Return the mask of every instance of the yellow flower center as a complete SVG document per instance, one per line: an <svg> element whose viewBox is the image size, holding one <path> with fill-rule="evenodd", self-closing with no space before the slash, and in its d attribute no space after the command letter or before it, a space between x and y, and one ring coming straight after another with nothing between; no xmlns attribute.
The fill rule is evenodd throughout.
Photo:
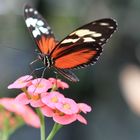
<svg viewBox="0 0 140 140"><path fill-rule="evenodd" d="M55 97L51 98L51 101L55 103L59 102L58 101L58 99L55 95Z"/></svg>
<svg viewBox="0 0 140 140"><path fill-rule="evenodd" d="M37 88L42 88L44 85L40 83L39 83L34 86Z"/></svg>
<svg viewBox="0 0 140 140"><path fill-rule="evenodd" d="M24 81L22 80L18 80L19 85L20 84L24 83Z"/></svg>
<svg viewBox="0 0 140 140"><path fill-rule="evenodd" d="M55 108L54 113L59 115L60 116L64 116L64 113L56 109Z"/></svg>
<svg viewBox="0 0 140 140"><path fill-rule="evenodd" d="M41 99L39 98L41 97L37 94L38 95L32 95L32 99L35 100Z"/></svg>
<svg viewBox="0 0 140 140"><path fill-rule="evenodd" d="M63 105L63 108L66 109L66 110L71 108L71 106L67 103Z"/></svg>

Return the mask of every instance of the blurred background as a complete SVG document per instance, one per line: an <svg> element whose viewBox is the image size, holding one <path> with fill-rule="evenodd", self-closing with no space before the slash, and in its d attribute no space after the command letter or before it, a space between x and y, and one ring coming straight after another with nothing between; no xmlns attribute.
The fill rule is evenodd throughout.
<svg viewBox="0 0 140 140"><path fill-rule="evenodd" d="M25 3L29 3L37 9L45 18L53 30L57 39L60 40L70 33L72 31L78 27L96 19L111 17L117 20L118 24L118 30L104 47L104 51L96 65L83 69L75 71L75 72L80 79L80 83L74 84L69 82L65 79L70 85L70 89L68 89L63 92L66 96L74 99L78 102L84 102L92 106L93 110L86 117L89 125L85 126L77 122L70 125L66 126L60 130L55 139L60 140L136 140L140 140L140 40L140 14L139 16L140 8L140 0L82 0L25 0L0 0L0 97L14 97L20 92L6 89L8 85L22 75L30 74L29 63L35 59L36 55L35 51L36 47L28 31L23 18L23 8ZM26 126L24 126L16 131L11 137L10 140L16 140L18 139L23 140L27 139L34 140L39 140L39 130ZM49 132L53 124L52 119L47 119L47 133ZM52 72L47 72L46 77L55 76Z"/></svg>

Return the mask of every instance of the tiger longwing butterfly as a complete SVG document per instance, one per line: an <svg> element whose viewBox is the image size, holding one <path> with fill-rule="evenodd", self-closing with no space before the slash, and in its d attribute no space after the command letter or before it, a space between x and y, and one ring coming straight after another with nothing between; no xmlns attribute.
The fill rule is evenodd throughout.
<svg viewBox="0 0 140 140"><path fill-rule="evenodd" d="M94 21L91 22L77 29L71 33L61 41L57 42L52 31L50 27L44 18L32 7L28 5L25 5L24 11L25 21L26 24L35 41L35 42L38 47L39 51L38 56L38 60L42 61L45 67L49 68L53 67L55 69L62 75L69 80L75 82L79 81L78 77L71 71L74 69L85 67L86 67L95 63L98 59L101 54L103 49L102 47L107 41L113 33L116 30L117 26L116 22L112 19L108 18L101 19Z"/></svg>

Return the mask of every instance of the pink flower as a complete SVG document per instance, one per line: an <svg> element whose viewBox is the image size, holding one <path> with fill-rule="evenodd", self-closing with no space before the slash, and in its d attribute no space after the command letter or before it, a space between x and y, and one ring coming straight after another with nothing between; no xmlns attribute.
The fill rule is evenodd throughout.
<svg viewBox="0 0 140 140"><path fill-rule="evenodd" d="M42 93L41 95L39 94L33 94L35 93L27 94L31 97L28 97L24 92L22 93L17 96L16 95L15 101L20 104L25 105L30 103L32 107L39 107L44 106L44 104L41 100L41 97L45 96L49 93Z"/></svg>
<svg viewBox="0 0 140 140"><path fill-rule="evenodd" d="M0 101L0 105L1 105L7 110L21 116L25 122L26 123L34 127L39 128L40 126L40 122L38 117L29 106L22 105L17 103L18 102L15 102L14 98L1 98Z"/></svg>
<svg viewBox="0 0 140 140"><path fill-rule="evenodd" d="M56 91L55 95L51 94L53 95L50 94L46 97L42 98L44 103L46 104L45 106L41 107L41 110L44 115L48 117L53 117L53 120L58 123L62 125L66 125L71 123L77 120L84 124L87 124L87 122L85 118L80 114L82 112L86 114L86 113L91 111L91 107L84 103L81 103L77 104L74 100L67 98L66 99L63 95L62 97ZM52 101L54 100L55 102ZM53 98L54 97L56 98Z"/></svg>
<svg viewBox="0 0 140 140"><path fill-rule="evenodd" d="M69 85L68 84L64 82L59 79L51 78L47 79L53 84L51 85L56 85L57 88L63 88L61 89L69 88Z"/></svg>
<svg viewBox="0 0 140 140"><path fill-rule="evenodd" d="M91 107L88 105L84 103L78 103L78 104L80 111L81 111L86 114L88 114L86 113L91 111Z"/></svg>
<svg viewBox="0 0 140 140"><path fill-rule="evenodd" d="M47 117L53 117L55 114L55 110L54 110L46 105L46 106L41 107L41 110L44 116L45 115Z"/></svg>
<svg viewBox="0 0 140 140"><path fill-rule="evenodd" d="M76 119L82 123L86 125L87 123L87 121L82 115L78 114L77 113Z"/></svg>
<svg viewBox="0 0 140 140"><path fill-rule="evenodd" d="M62 125L66 125L71 123L77 120L77 115L75 114L71 115L67 115L63 113L56 109L54 110L49 107L47 105L43 107L42 106L41 110L44 115L48 117L53 117L53 120L58 123Z"/></svg>
<svg viewBox="0 0 140 140"><path fill-rule="evenodd" d="M77 120L77 116L76 118L77 115L76 114L70 115L62 115L62 116L58 114L56 114L55 116L54 114L53 120L58 123L62 125L66 125L71 123Z"/></svg>
<svg viewBox="0 0 140 140"><path fill-rule="evenodd" d="M19 78L13 83L8 86L8 89L18 88L17 89L23 88L27 86L29 86L31 81L30 81L33 77L30 75L25 75L27 76L23 76Z"/></svg>
<svg viewBox="0 0 140 140"><path fill-rule="evenodd" d="M59 92L53 91L54 92L50 92L46 97L45 95L42 99L42 102L48 106L49 107L53 109L55 109L57 105L58 104L63 100L64 96L65 95L60 94Z"/></svg>
<svg viewBox="0 0 140 140"><path fill-rule="evenodd" d="M28 92L31 93L38 93L36 94L40 93L43 93L48 91L48 88L49 90L52 86L51 82L50 81L43 78L40 78L32 80L32 84L28 87Z"/></svg>
<svg viewBox="0 0 140 140"><path fill-rule="evenodd" d="M56 108L65 114L69 115L73 114L78 113L79 109L77 103L73 100L68 98L64 98L59 104L57 104Z"/></svg>
<svg viewBox="0 0 140 140"><path fill-rule="evenodd" d="M77 116L77 114L68 115L63 113L63 112L60 111L56 109L53 109L49 107L46 105L47 106L43 106L41 109L41 110L44 116L45 115L47 117L53 117L53 120L58 123L62 125L66 125L71 123L77 120L78 120L83 123L81 119Z"/></svg>
<svg viewBox="0 0 140 140"><path fill-rule="evenodd" d="M25 105L29 104L30 103L30 99L31 98L27 97L27 95L23 92L21 93L20 94L16 96L15 101L20 104Z"/></svg>
<svg viewBox="0 0 140 140"><path fill-rule="evenodd" d="M79 113L81 112L82 112L86 114L88 114L86 113L91 111L91 107L88 105L84 103L78 103L79 108L79 112L77 115L77 120L81 122L82 123L87 124L87 122L85 118Z"/></svg>
<svg viewBox="0 0 140 140"><path fill-rule="evenodd" d="M24 111L24 113L22 115L23 119L25 122L26 123L29 125L34 126L32 127L39 128L40 126L40 122L39 118L35 112L28 106L23 107L25 108Z"/></svg>
<svg viewBox="0 0 140 140"><path fill-rule="evenodd" d="M87 123L86 119L79 113L83 113L86 114L91 111L91 107L84 103L78 103L78 104L73 100L69 98L65 98L64 95L56 91L59 87L60 88L64 89L69 87L68 83L63 82L59 79L51 78L48 80L44 78L38 78L31 81L30 81L33 77L28 76L23 76L17 80L12 84L8 86L9 90L11 88L21 88L23 92L16 97L15 100L14 104L18 104L18 106L14 105L8 103L6 107L4 107L11 111L16 112L16 114L21 115L25 122L33 126L34 125L32 123L34 119L34 123L36 119L35 115L33 118L32 114L34 113L28 114L28 111L25 111L25 109L21 109L21 107L25 108L25 105L29 104L29 102L32 107L40 107L43 114L48 117L52 117L54 121L60 124L64 125L69 124L77 120L81 122L82 123L87 124ZM48 92L48 91L50 89L54 91Z"/></svg>

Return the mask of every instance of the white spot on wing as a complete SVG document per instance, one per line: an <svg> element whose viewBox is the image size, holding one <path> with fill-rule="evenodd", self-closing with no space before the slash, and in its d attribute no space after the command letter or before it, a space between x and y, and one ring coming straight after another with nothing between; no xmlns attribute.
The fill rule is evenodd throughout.
<svg viewBox="0 0 140 140"><path fill-rule="evenodd" d="M114 27L112 26L110 26L107 28L114 29Z"/></svg>
<svg viewBox="0 0 140 140"><path fill-rule="evenodd" d="M95 33L97 32L94 33L90 36L97 37L101 37L103 35L100 33Z"/></svg>
<svg viewBox="0 0 140 140"><path fill-rule="evenodd" d="M33 26L34 28L36 25L37 21L38 20L33 18L29 17L31 18L27 18L25 22L26 22L27 27Z"/></svg>
<svg viewBox="0 0 140 140"><path fill-rule="evenodd" d="M32 12L33 10L33 8L30 8L29 11Z"/></svg>
<svg viewBox="0 0 140 140"><path fill-rule="evenodd" d="M44 23L42 20L39 20L35 18L30 17L28 18L27 18L25 22L26 22L27 27L31 27L31 26L35 28L32 32L32 33L35 38L39 35L41 35L41 33L46 34L48 35L49 33L49 28L51 27L45 27L47 28L43 27Z"/></svg>
<svg viewBox="0 0 140 140"><path fill-rule="evenodd" d="M76 34L77 36L82 37L88 35L94 37L101 37L103 35L100 33L98 33L94 31L90 31L89 29L80 29L70 34L71 35L72 35Z"/></svg>
<svg viewBox="0 0 140 140"><path fill-rule="evenodd" d="M50 30L51 29L50 26L47 26L47 29Z"/></svg>
<svg viewBox="0 0 140 140"><path fill-rule="evenodd" d="M61 44L70 43L72 42L73 43L77 42L79 39L79 38L75 39L65 39L65 40L61 42Z"/></svg>
<svg viewBox="0 0 140 140"><path fill-rule="evenodd" d="M47 28L41 27L39 27L39 30L43 33L49 34L47 33L49 33Z"/></svg>
<svg viewBox="0 0 140 140"><path fill-rule="evenodd" d="M102 26L108 26L110 24L103 22L99 24Z"/></svg>
<svg viewBox="0 0 140 140"><path fill-rule="evenodd" d="M102 41L102 42L106 40L105 38L101 38L100 41Z"/></svg>
<svg viewBox="0 0 140 140"><path fill-rule="evenodd" d="M82 39L84 39L84 42L95 42L96 40L90 37L86 37Z"/></svg>
<svg viewBox="0 0 140 140"><path fill-rule="evenodd" d="M38 12L36 11L34 11L34 14L38 14Z"/></svg>
<svg viewBox="0 0 140 140"><path fill-rule="evenodd" d="M28 9L25 9L26 14L28 11Z"/></svg>
<svg viewBox="0 0 140 140"><path fill-rule="evenodd" d="M32 33L35 38L39 35L40 35L40 32L38 28L34 28L36 29L32 31Z"/></svg>
<svg viewBox="0 0 140 140"><path fill-rule="evenodd" d="M38 20L37 23L38 26L43 26L44 24L45 23L41 20Z"/></svg>
<svg viewBox="0 0 140 140"><path fill-rule="evenodd" d="M96 32L88 30L89 29L80 29L76 31L70 34L70 35L74 35L75 34L80 37L82 37L86 35L90 35L91 34L96 33Z"/></svg>
<svg viewBox="0 0 140 140"><path fill-rule="evenodd" d="M95 22L92 23L93 25L97 23Z"/></svg>

